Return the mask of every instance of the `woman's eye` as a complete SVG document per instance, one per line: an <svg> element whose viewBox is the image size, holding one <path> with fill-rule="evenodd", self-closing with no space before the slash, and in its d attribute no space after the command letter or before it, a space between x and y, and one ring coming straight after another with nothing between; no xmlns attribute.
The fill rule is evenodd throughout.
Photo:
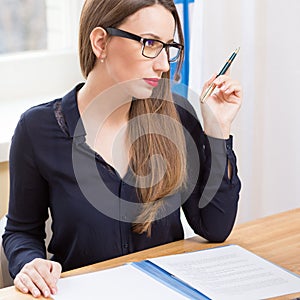
<svg viewBox="0 0 300 300"><path fill-rule="evenodd" d="M154 47L155 45L155 41L150 39L148 40L146 40L145 45L147 47Z"/></svg>

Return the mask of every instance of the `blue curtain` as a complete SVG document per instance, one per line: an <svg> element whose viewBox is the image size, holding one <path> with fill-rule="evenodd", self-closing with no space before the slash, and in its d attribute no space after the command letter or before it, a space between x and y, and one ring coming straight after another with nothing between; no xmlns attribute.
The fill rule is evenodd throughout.
<svg viewBox="0 0 300 300"><path fill-rule="evenodd" d="M185 42L185 46L184 51L185 57L181 73L181 77L180 84L176 85L173 86L173 91L174 91L185 96L187 95L187 88L189 81L189 60L190 38L189 17L189 5L195 1L193 0L174 0L174 3L178 6L182 6L182 10L183 12L181 16L180 15L181 19L183 28ZM171 78L173 78L176 67L176 64L171 64Z"/></svg>

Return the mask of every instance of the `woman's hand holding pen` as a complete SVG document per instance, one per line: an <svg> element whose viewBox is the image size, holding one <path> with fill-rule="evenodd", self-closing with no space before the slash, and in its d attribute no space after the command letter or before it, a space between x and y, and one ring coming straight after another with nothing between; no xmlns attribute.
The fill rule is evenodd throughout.
<svg viewBox="0 0 300 300"><path fill-rule="evenodd" d="M215 74L206 82L203 88L203 94L211 84L214 84L216 88L212 94L208 97L205 102L201 103L201 108L204 126L204 130L207 135L213 137L218 138L225 139L229 138L230 132L231 124L235 117L241 105L242 99L242 88L239 82L230 78L228 71L226 74L218 76Z"/></svg>

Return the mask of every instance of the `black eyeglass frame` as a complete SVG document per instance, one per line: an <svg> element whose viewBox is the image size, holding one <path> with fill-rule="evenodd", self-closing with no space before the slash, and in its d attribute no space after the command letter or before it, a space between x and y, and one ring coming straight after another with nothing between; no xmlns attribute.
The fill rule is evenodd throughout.
<svg viewBox="0 0 300 300"><path fill-rule="evenodd" d="M140 42L142 45L142 55L147 58L154 58L158 56L164 48L169 54L169 48L172 47L179 49L178 54L175 58L172 59L168 58L169 63L170 62L176 62L180 56L181 52L183 51L184 47L183 45L175 42L169 43L165 43L159 40L151 38L144 38L135 34L116 28L110 27L105 28L105 30L112 36L116 36L131 39ZM160 51L154 57L145 55L144 51L145 45L148 41L155 41L163 45Z"/></svg>

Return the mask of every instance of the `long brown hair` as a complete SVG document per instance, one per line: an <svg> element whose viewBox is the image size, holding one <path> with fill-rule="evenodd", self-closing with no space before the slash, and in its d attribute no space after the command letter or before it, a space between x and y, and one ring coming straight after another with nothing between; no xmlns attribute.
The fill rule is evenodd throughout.
<svg viewBox="0 0 300 300"><path fill-rule="evenodd" d="M136 175L137 192L142 202L154 205L147 205L140 213L133 225L133 230L138 233L146 233L151 236L151 224L155 219L159 210L163 208L163 202L158 200L175 192L186 182L186 147L183 131L176 108L172 100L172 95L170 89L170 71L163 73L161 82L150 99L134 99L129 112L129 120L138 119L140 124L129 122L128 134L133 142L130 149L130 166ZM179 43L184 44L180 20L173 0L86 0L81 13L79 40L79 52L81 69L85 79L94 67L97 59L93 52L90 42L90 34L95 27L118 27L131 15L143 8L158 4L169 10L174 17ZM174 79L178 81L183 59L183 51L178 61ZM165 164L153 163L153 157L159 155L163 160ZM151 128L147 134L142 134L140 129ZM143 181L145 177L150 178L150 184L145 185ZM163 116L167 116L175 121L169 122ZM164 131L164 135L154 133ZM157 178L161 178L160 182L156 182ZM139 119L138 116L146 116ZM140 137L135 140L136 135ZM162 117L157 118L160 114Z"/></svg>

